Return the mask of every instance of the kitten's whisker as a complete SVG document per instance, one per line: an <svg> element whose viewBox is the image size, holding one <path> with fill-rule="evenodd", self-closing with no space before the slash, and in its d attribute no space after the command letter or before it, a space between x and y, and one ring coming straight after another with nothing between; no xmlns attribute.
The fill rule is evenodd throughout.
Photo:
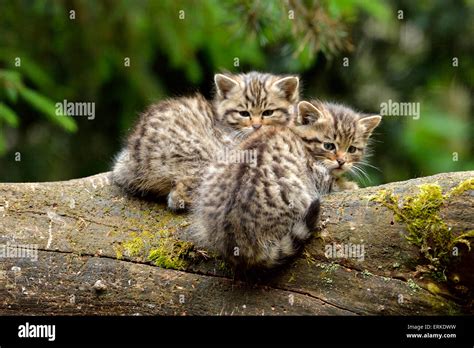
<svg viewBox="0 0 474 348"><path fill-rule="evenodd" d="M371 182L370 178L366 172L361 168L356 165L353 165L352 167L353 169L358 171L360 173L366 178L369 183Z"/></svg>
<svg viewBox="0 0 474 348"><path fill-rule="evenodd" d="M369 176L364 169L364 168L361 167L356 164L355 166L354 164L354 168L356 168L358 170L370 181L370 177Z"/></svg>
<svg viewBox="0 0 474 348"><path fill-rule="evenodd" d="M349 168L348 172L352 175L356 177L358 179L362 181L366 179L358 172L360 171L356 171L355 167L354 166L350 168Z"/></svg>
<svg viewBox="0 0 474 348"><path fill-rule="evenodd" d="M239 141L243 139L246 135L247 134L243 131L245 130L239 130L235 131L232 135L233 139Z"/></svg>
<svg viewBox="0 0 474 348"><path fill-rule="evenodd" d="M348 171L350 175L354 176L357 180L362 181L364 181L364 178L362 177L361 176L358 172L354 171L352 167L351 169L348 170L350 171Z"/></svg>
<svg viewBox="0 0 474 348"><path fill-rule="evenodd" d="M369 186L369 181L363 176L358 172L355 170L349 170L349 172L350 176L360 183L364 186Z"/></svg>
<svg viewBox="0 0 474 348"><path fill-rule="evenodd" d="M372 168L380 172L382 172L379 168L372 165L366 162L362 161L361 161L357 163L363 165L364 165Z"/></svg>
<svg viewBox="0 0 474 348"><path fill-rule="evenodd" d="M237 130L233 130L231 134L230 133L230 137L233 139L231 140L235 140L238 139L238 135L239 131Z"/></svg>

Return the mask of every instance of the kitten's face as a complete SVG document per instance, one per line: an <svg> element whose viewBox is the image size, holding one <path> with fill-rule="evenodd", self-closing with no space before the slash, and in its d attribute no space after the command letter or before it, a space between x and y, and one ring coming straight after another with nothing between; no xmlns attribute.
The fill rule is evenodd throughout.
<svg viewBox="0 0 474 348"><path fill-rule="evenodd" d="M377 127L381 120L381 116L369 116L360 114L345 106L329 103L325 103L314 101L311 103L302 101L298 105L298 125L295 129L296 133L305 141L305 145L312 155L331 171L332 175L339 176L346 172L351 170L356 164L362 160L365 152L368 140L373 130Z"/></svg>
<svg viewBox="0 0 474 348"><path fill-rule="evenodd" d="M292 109L294 104L298 101L299 95L299 81L298 77L292 76L285 77L262 73L255 72L251 72L246 74L230 75L215 74L216 93L215 104L217 116L220 121L242 134L248 134L268 125L286 125L291 121Z"/></svg>

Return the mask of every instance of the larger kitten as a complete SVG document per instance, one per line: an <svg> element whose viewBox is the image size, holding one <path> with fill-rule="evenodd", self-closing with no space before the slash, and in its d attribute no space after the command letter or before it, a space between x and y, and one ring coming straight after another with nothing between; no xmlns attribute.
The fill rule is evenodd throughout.
<svg viewBox="0 0 474 348"><path fill-rule="evenodd" d="M370 134L380 121L380 116L363 117L346 107L328 103L298 103L299 123L293 127L273 127L258 134L253 135L239 145L240 151L257 151L257 163L214 163L206 172L197 193L193 211L193 221L192 230L199 244L206 248L217 251L235 266L241 268L259 267L268 268L281 264L283 260L295 254L315 229L319 213L320 196L330 191L334 181L362 157Z"/></svg>
<svg viewBox="0 0 474 348"><path fill-rule="evenodd" d="M187 209L192 198L192 193L198 183L204 168L215 159L225 146L232 146L242 138L265 125L284 125L289 123L292 105L298 101L299 93L298 87L299 81L297 76L279 76L263 73L252 72L245 74L229 75L215 74L216 93L212 104L201 95L171 99L153 105L144 112L129 137L125 148L117 157L113 170L113 180L120 186L131 193L148 194L159 196L168 195L168 207L174 210Z"/></svg>

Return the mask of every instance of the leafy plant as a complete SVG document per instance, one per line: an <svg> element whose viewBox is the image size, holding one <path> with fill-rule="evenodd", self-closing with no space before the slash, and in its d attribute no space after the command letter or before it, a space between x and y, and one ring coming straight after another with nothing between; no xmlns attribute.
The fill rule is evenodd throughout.
<svg viewBox="0 0 474 348"><path fill-rule="evenodd" d="M71 117L65 116L60 116L56 114L55 103L47 97L30 88L26 87L22 80L20 73L12 70L0 70L0 84L5 93L0 96L0 127L3 122L9 126L17 128L20 123L20 117L7 103L14 105L18 103L18 96L32 108L36 110L54 124L69 132L73 132L77 131L77 124ZM0 132L0 155L6 151L5 139Z"/></svg>

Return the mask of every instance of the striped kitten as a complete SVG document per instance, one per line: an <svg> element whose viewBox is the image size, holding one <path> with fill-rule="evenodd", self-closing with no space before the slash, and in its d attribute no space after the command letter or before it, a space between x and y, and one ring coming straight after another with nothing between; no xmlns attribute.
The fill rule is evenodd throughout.
<svg viewBox="0 0 474 348"><path fill-rule="evenodd" d="M295 127L294 131L304 140L311 155L319 161L330 170L335 179L332 191L336 191L348 189L357 189L358 185L343 178L342 175L348 171L354 174L365 173L359 166L367 164L362 160L367 152L367 143L372 132L379 124L382 118L377 115L370 115L358 113L344 105L314 100L310 103L302 101L298 106L298 114L297 121L301 127Z"/></svg>
<svg viewBox="0 0 474 348"><path fill-rule="evenodd" d="M299 100L299 78L294 76L279 76L263 73L251 72L246 74L215 74L216 93L212 104L199 94L189 97L170 99L151 106L143 113L129 137L125 148L116 158L112 175L114 182L130 193L147 194L158 196L168 195L168 205L170 209L177 210L187 209L192 199L192 193L199 181L203 169L211 163L226 146L232 146L247 135L265 125L284 125L289 124L292 106Z"/></svg>
<svg viewBox="0 0 474 348"><path fill-rule="evenodd" d="M349 108L333 104L300 102L298 106L298 124L291 127L271 127L259 134L254 134L239 145L240 152L256 151L257 163L215 163L207 169L197 193L193 209L192 232L198 243L221 254L237 268L270 268L278 265L296 253L315 229L319 213L320 196L330 191L331 187L341 174L362 158L368 138L380 121L380 116L362 118ZM340 189L345 189L343 180Z"/></svg>

